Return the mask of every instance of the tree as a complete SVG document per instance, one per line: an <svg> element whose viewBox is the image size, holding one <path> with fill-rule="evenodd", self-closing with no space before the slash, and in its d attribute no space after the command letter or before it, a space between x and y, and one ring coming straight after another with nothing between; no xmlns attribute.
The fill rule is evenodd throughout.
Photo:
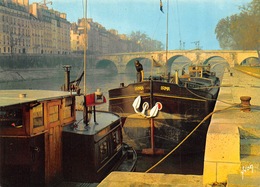
<svg viewBox="0 0 260 187"><path fill-rule="evenodd" d="M253 42L252 48L257 50L259 59L260 62L260 0L253 0L252 2L247 5L249 6L243 6L241 7L242 13L248 16L250 21L249 22L251 27L250 27L251 41L253 41L252 44Z"/></svg>
<svg viewBox="0 0 260 187"><path fill-rule="evenodd" d="M260 16L260 0L252 0L252 2L240 7L241 13L233 15L220 20L217 25L215 31L216 36L222 49L233 49L252 50L256 50L260 53Z"/></svg>
<svg viewBox="0 0 260 187"><path fill-rule="evenodd" d="M217 41L218 39L221 48L224 49L231 49L232 45L233 47L234 45L235 40L234 42L230 29L231 31L231 22L229 17L222 19L219 21L215 30Z"/></svg>
<svg viewBox="0 0 260 187"><path fill-rule="evenodd" d="M163 49L163 45L160 41L154 40L149 37L144 33L142 33L139 31L135 32L132 32L130 36L129 37L132 42L136 44L136 51L152 51L161 50Z"/></svg>

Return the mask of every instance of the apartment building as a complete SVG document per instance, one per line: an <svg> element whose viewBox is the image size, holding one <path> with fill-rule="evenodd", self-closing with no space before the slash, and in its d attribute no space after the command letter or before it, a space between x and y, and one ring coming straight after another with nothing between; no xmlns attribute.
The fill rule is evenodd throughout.
<svg viewBox="0 0 260 187"><path fill-rule="evenodd" d="M28 11L29 9L29 2L25 0L21 2L16 0L17 1L7 0L0 0L0 53L25 53L27 52L29 47L30 47L30 15Z"/></svg>
<svg viewBox="0 0 260 187"><path fill-rule="evenodd" d="M41 24L39 28L37 23L34 26L34 31L37 33L32 33L33 37L36 41L40 39L40 45L42 48L39 53L50 54L68 54L70 51L70 24L71 23L66 20L66 15L65 13L61 13L52 9L48 9L48 7L44 4L43 4L34 3L30 5L30 12L33 17L40 21ZM38 42L32 42L30 43L34 44L34 48L38 53L37 47L39 44Z"/></svg>
<svg viewBox="0 0 260 187"><path fill-rule="evenodd" d="M79 53L79 52L83 53L85 44L88 52L88 54L103 54L118 53L129 52L134 51L132 47L133 46L133 42L128 39L126 35L122 34L118 34L118 31L111 29L113 30L106 30L102 25L98 23L93 21L90 17L87 21L84 17L83 19L78 19L78 23L72 23L71 26L70 37L71 35L71 48L72 52L74 52ZM87 33L85 39L85 32Z"/></svg>
<svg viewBox="0 0 260 187"><path fill-rule="evenodd" d="M87 19L83 18L78 20L78 23L71 23L67 21L66 14L48 8L45 0L43 3L35 3L29 4L29 0L0 0L0 54L58 54L83 53L85 44L88 54L104 54L136 51L138 47L136 43L128 39L126 35L120 34L115 30L107 30L100 24L95 22L91 19ZM85 36L85 27L87 35Z"/></svg>
<svg viewBox="0 0 260 187"><path fill-rule="evenodd" d="M39 54L66 54L70 53L71 49L70 42L70 23L66 19L66 14L48 8L45 4L33 3L29 6L29 0L0 0L0 53L12 54L16 53Z"/></svg>

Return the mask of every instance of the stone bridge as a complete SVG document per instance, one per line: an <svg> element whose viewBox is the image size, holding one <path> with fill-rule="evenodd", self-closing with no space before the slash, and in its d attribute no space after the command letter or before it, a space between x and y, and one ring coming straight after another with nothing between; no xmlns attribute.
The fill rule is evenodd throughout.
<svg viewBox="0 0 260 187"><path fill-rule="evenodd" d="M235 65L239 65L243 63L248 59L253 58L258 59L258 55L257 51L249 50L172 50L167 53L164 51L145 52L125 53L112 54L108 55L93 56L89 57L92 58L92 64L96 67L109 63L113 64L117 69L118 73L125 73L127 65L133 64L135 60L145 61L151 64L155 62L162 65L166 68L166 71L170 70L172 65L175 63L181 63L185 64L189 63L198 64L209 64L212 60L221 62L228 63L230 67L234 67Z"/></svg>

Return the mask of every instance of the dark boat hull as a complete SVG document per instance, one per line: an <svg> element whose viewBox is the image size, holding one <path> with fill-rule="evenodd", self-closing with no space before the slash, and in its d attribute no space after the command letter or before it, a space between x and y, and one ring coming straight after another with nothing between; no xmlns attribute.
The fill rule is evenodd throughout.
<svg viewBox="0 0 260 187"><path fill-rule="evenodd" d="M132 105L136 97L140 95L141 97L140 111L142 111L142 106L144 102L149 102L149 110L158 102L162 103L162 108L159 112L158 116L154 117L153 124L154 128L153 133L154 143L155 147L165 150L166 152L178 145L214 108L215 102L218 92L218 88L214 88L209 91L199 90L191 90L173 83L157 81L145 81L140 83L130 84L129 86L110 90L109 93L109 107L110 111L118 113L124 120L123 126L124 140L138 151L141 151L152 146L151 134L151 120L143 117L137 114L136 113ZM204 149L206 134L210 119L204 121L200 126L187 141L181 149L194 152ZM149 111L148 109L147 115L149 115ZM192 144L186 143L191 142Z"/></svg>
<svg viewBox="0 0 260 187"><path fill-rule="evenodd" d="M95 123L92 117L87 127L80 119L76 124L81 128L76 129L74 124L63 127L62 137L63 135L63 167L65 180L80 182L90 182L94 183L101 182L111 171L126 171L130 172L135 170L137 156L134 150L126 144L122 142L122 130L120 117L115 114L103 111L96 111L95 114L98 119ZM79 116L83 116L82 112L78 110L77 115Z"/></svg>
<svg viewBox="0 0 260 187"><path fill-rule="evenodd" d="M200 122L194 121L188 121L176 119L168 117L170 118L158 119L154 119L154 148L162 149L165 154L177 146ZM126 118L123 129L123 133L124 141L128 144L132 146L136 151L141 152L152 147L151 134L151 123L152 123L150 119L142 119L138 116L133 115ZM183 152L187 153L191 153L200 152L204 150L206 134L209 122L207 121L199 127L179 149Z"/></svg>

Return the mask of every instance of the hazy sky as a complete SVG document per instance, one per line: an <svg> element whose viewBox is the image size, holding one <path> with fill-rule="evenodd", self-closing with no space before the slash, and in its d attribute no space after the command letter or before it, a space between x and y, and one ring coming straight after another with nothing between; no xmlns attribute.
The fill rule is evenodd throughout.
<svg viewBox="0 0 260 187"><path fill-rule="evenodd" d="M185 49L195 49L195 41L200 41L200 47L205 50L214 49L220 49L215 34L215 28L219 20L226 17L240 12L239 6L245 5L252 0L169 0L169 50L180 49L180 40L185 43ZM92 18L94 22L98 22L107 29L116 29L121 34L125 34L130 35L132 31L140 31L146 34L151 38L161 41L165 46L166 40L166 24L167 0L162 0L163 4L164 14L159 10L160 0L87 0L87 17ZM84 17L83 12L83 0L52 0L52 5L48 3L48 7L66 13L68 21L73 22L77 22L78 18ZM44 0L30 0L30 3L35 2L41 2Z"/></svg>

